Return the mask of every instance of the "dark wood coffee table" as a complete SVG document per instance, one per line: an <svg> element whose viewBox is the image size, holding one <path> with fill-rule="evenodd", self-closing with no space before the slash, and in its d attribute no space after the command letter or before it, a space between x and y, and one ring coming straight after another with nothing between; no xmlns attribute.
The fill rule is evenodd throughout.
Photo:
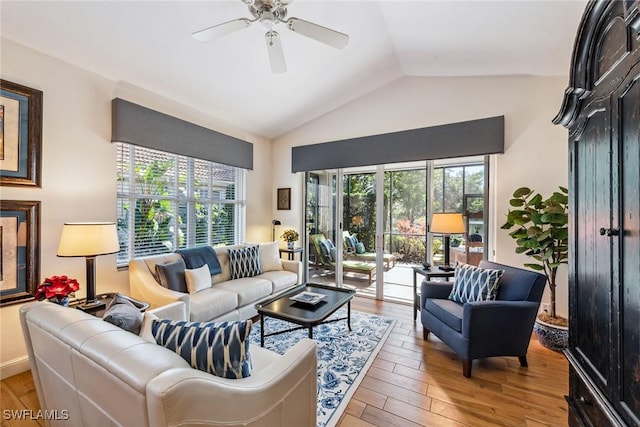
<svg viewBox="0 0 640 427"><path fill-rule="evenodd" d="M307 328L309 338L313 338L313 327L319 324L343 320L347 319L347 327L351 330L350 320L351 314L350 303L356 291L335 287L316 284L309 284L299 286L275 297L259 303L255 306L260 316L261 334L261 346L264 346L264 337ZM301 326L276 332L265 334L264 323L265 317L272 317L296 324ZM303 291L325 294L325 299L314 305L294 301L289 298ZM347 303L347 317L338 318L327 322L325 319Z"/></svg>

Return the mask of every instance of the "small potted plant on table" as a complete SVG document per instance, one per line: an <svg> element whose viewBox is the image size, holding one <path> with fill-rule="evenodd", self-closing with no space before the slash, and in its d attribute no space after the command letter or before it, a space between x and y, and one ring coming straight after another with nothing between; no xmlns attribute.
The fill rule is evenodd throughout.
<svg viewBox="0 0 640 427"><path fill-rule="evenodd" d="M534 328L539 341L543 346L559 352L568 345L568 320L556 314L556 280L558 268L563 264L568 264L568 190L562 186L547 199L527 187L522 187L515 190L509 204L516 209L508 211L506 223L500 228L507 230L513 230L508 234L516 240L516 253L523 253L537 262L525 263L524 266L544 273L547 278L550 294L549 312L539 313Z"/></svg>
<svg viewBox="0 0 640 427"><path fill-rule="evenodd" d="M299 238L299 233L296 231L292 229L288 229L283 232L283 233L281 237L282 238L287 242L287 248L290 250L294 249L294 244Z"/></svg>

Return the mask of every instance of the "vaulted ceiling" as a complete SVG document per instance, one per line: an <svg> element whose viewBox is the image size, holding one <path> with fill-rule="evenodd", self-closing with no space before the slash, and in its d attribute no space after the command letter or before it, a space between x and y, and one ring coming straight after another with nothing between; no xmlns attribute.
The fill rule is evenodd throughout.
<svg viewBox="0 0 640 427"><path fill-rule="evenodd" d="M238 128L269 138L284 134L365 94L404 76L483 76L508 75L568 76L574 37L587 1L426 1L422 0L332 1L296 0L288 5L288 16L300 18L349 34L349 45L338 50L289 31L284 24L278 25L288 69L283 75L271 73L264 37L265 27L256 22L244 30L204 43L194 40L190 34L204 28L241 17L252 18L242 0L188 1L4 1L0 3L0 30L2 36L113 80L125 82L171 99L225 121Z"/></svg>

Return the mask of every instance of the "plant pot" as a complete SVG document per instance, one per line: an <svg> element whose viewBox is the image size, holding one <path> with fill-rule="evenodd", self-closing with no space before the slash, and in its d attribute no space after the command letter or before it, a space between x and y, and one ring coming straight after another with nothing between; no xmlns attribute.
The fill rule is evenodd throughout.
<svg viewBox="0 0 640 427"><path fill-rule="evenodd" d="M287 247L289 250L293 250L294 248L294 244L296 243L292 241L288 241L287 243Z"/></svg>
<svg viewBox="0 0 640 427"><path fill-rule="evenodd" d="M552 325L537 318L533 326L538 340L542 346L551 350L559 352L568 347L568 327L562 326Z"/></svg>
<svg viewBox="0 0 640 427"><path fill-rule="evenodd" d="M65 307L68 307L70 302L70 298L67 296L63 297L54 297L50 299L49 300L49 301Z"/></svg>

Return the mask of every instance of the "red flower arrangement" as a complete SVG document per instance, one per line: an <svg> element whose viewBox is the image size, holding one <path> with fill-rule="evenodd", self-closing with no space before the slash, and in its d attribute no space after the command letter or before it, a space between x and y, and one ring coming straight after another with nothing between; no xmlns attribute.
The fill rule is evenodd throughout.
<svg viewBox="0 0 640 427"><path fill-rule="evenodd" d="M52 277L45 279L45 281L37 286L34 297L39 300L47 299L56 303L63 303L68 302L69 295L74 296L73 293L79 289L79 284L76 279L69 278L66 276L52 276Z"/></svg>

